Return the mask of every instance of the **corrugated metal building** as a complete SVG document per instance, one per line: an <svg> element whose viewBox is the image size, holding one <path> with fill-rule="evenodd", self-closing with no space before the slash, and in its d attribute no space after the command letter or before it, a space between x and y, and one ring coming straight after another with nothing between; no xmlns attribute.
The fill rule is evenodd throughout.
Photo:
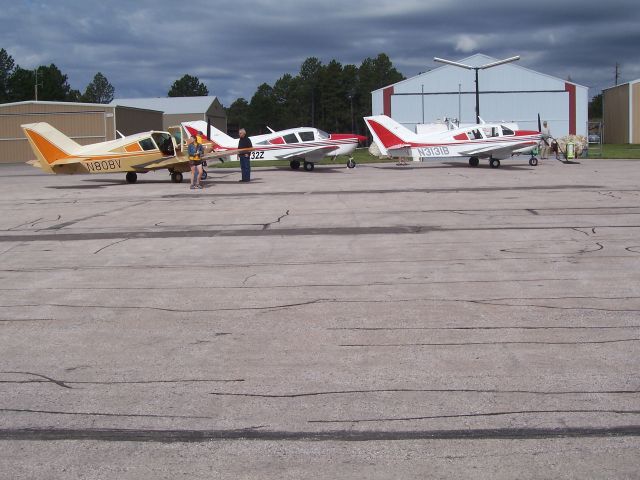
<svg viewBox="0 0 640 480"><path fill-rule="evenodd" d="M603 90L603 143L624 144L636 144L640 143L640 79Z"/></svg>
<svg viewBox="0 0 640 480"><path fill-rule="evenodd" d="M559 137L569 134L586 135L588 118L588 88L583 86L522 67L515 62L478 71L480 117L487 122L494 121L517 122L522 129L537 129L537 115L548 121L553 135ZM475 71L446 65L372 92L372 115L385 114L413 130L417 124L434 122L445 118L456 118L462 123L475 123ZM482 54L477 54L457 62L473 66L481 66L499 60Z"/></svg>
<svg viewBox="0 0 640 480"><path fill-rule="evenodd" d="M166 130L169 126L178 125L183 121L209 120L215 127L224 132L227 130L227 118L224 108L216 96L199 96L197 97L133 98L125 99L114 99L110 105L116 105L134 107L154 110L158 110L164 112L163 123L163 129Z"/></svg>
<svg viewBox="0 0 640 480"><path fill-rule="evenodd" d="M162 129L162 112L111 105L63 102L34 101L0 104L0 163L23 162L34 159L34 155L19 125L30 123L47 122L80 144L84 145L116 139L116 129L125 135L145 131Z"/></svg>

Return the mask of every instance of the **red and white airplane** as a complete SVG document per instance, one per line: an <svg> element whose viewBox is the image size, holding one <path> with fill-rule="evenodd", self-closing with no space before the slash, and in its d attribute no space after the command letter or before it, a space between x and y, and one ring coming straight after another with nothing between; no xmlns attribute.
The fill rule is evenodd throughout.
<svg viewBox="0 0 640 480"><path fill-rule="evenodd" d="M316 163L326 157L349 156L347 163L348 168L355 168L355 162L351 156L360 142L365 141L366 137L355 134L330 134L316 128L300 127L268 133L250 137L253 147L251 151L251 160L289 160L291 169L298 170L302 162L305 170L312 171ZM192 137L200 132L212 142L214 152L206 157L230 157L238 153L238 140L231 137L204 121L182 122L183 129Z"/></svg>
<svg viewBox="0 0 640 480"><path fill-rule="evenodd" d="M384 114L364 118L376 144L383 156L411 158L415 161L435 160L454 157L467 157L471 167L477 167L481 158L487 158L492 168L498 168L501 160L520 153L529 153L533 147L539 143L542 137L540 131L519 130L516 124L484 123L450 129L445 126L441 130L421 134L413 132ZM539 164L537 159L532 154L528 162L532 166Z"/></svg>

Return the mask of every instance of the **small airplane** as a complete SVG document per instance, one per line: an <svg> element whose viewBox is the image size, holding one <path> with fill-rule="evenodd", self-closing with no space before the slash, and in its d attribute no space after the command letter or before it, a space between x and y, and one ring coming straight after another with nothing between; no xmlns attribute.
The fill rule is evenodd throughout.
<svg viewBox="0 0 640 480"><path fill-rule="evenodd" d="M183 179L183 173L190 170L186 149L177 151L175 142L169 132L159 131L152 131L134 134L113 140L82 146L46 122L20 125L24 132L37 159L26 162L48 173L59 174L90 174L126 172L126 183L136 183L138 174L161 169L168 169L173 182L180 183Z"/></svg>
<svg viewBox="0 0 640 480"><path fill-rule="evenodd" d="M347 167L354 168L356 164L351 155L355 150L359 142L365 141L366 137L355 134L330 134L313 127L300 127L277 131L270 129L271 133L249 137L253 145L250 155L250 160L289 160L291 169L295 170L299 169L302 161L305 170L312 171L317 163L325 157L336 157L340 155L348 155ZM214 151L205 157L227 158L239 152L237 148L238 140L231 137L204 121L195 121L191 122L183 122L182 126L192 137L199 132L208 134L202 138L211 142Z"/></svg>
<svg viewBox="0 0 640 480"><path fill-rule="evenodd" d="M534 146L540 142L542 135L540 131L519 130L517 124L491 123L474 124L469 126L444 128L424 133L415 133L385 115L363 117L381 154L393 157L411 158L415 161L420 161L456 157L467 157L471 167L478 167L480 158L487 158L492 168L499 168L501 159L509 158L514 154L531 153ZM538 160L532 153L528 163L533 166L538 165Z"/></svg>

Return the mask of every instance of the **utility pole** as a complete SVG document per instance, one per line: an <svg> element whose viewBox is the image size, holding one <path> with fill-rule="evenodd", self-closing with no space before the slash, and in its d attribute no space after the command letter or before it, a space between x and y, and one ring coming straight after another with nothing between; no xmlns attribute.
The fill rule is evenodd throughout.
<svg viewBox="0 0 640 480"><path fill-rule="evenodd" d="M38 68L37 68L34 70L35 74L35 100L37 103L38 99Z"/></svg>
<svg viewBox="0 0 640 480"><path fill-rule="evenodd" d="M615 67L615 83L616 87L618 85L619 75L619 64L620 63L616 62Z"/></svg>

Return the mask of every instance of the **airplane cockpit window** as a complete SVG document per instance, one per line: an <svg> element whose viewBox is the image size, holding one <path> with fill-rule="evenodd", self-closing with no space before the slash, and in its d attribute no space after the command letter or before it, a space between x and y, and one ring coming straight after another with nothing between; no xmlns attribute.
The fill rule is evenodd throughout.
<svg viewBox="0 0 640 480"><path fill-rule="evenodd" d="M170 134L163 132L152 132L152 137L155 142L158 146L161 152L165 155L174 155L175 152L172 140Z"/></svg>
<svg viewBox="0 0 640 480"><path fill-rule="evenodd" d="M299 141L295 133L291 133L289 134L288 134L283 137L285 142L288 144L297 143L299 143Z"/></svg>
<svg viewBox="0 0 640 480"><path fill-rule="evenodd" d="M504 136L505 135L513 135L515 134L514 131L505 126L501 126L501 128Z"/></svg>
<svg viewBox="0 0 640 480"><path fill-rule="evenodd" d="M475 129L468 132L467 133L470 139L481 139L483 138L481 132L479 131L481 130Z"/></svg>
<svg viewBox="0 0 640 480"><path fill-rule="evenodd" d="M139 141L139 143L141 148L146 151L150 150L154 150L157 149L157 148L154 142L151 138L145 138Z"/></svg>
<svg viewBox="0 0 640 480"><path fill-rule="evenodd" d="M300 131L299 134L301 141L305 142L314 140L314 135L313 131Z"/></svg>
<svg viewBox="0 0 640 480"><path fill-rule="evenodd" d="M317 130L319 138L320 139L329 139L330 137L330 135L326 132L321 130Z"/></svg>

